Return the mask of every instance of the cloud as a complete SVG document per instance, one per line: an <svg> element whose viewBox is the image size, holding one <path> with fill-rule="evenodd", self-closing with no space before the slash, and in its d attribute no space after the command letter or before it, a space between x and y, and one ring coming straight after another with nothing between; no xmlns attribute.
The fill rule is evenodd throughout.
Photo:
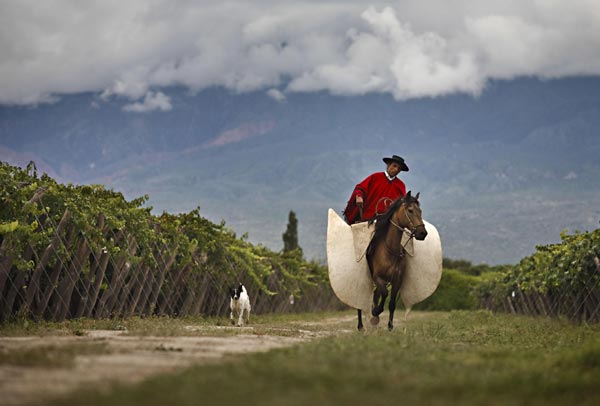
<svg viewBox="0 0 600 406"><path fill-rule="evenodd" d="M458 52L451 49L447 41L436 33L430 32L415 34L409 25L399 22L393 9L387 6L379 13L374 7L370 7L360 16L369 24L370 30L361 32L352 29L348 34L349 45L340 63L319 66L291 82L289 86L290 90L301 91L329 90L341 94L362 94L370 92L389 92L399 99L440 95L459 91L471 93L476 93L482 88L482 79L478 74L474 55L464 51Z"/></svg>
<svg viewBox="0 0 600 406"><path fill-rule="evenodd" d="M148 91L149 86L148 82L143 79L146 75L142 74L135 75L129 72L121 78L114 81L111 85L104 89L104 90L100 96L103 100L107 100L114 96L124 96L133 99L137 99L146 96Z"/></svg>
<svg viewBox="0 0 600 406"><path fill-rule="evenodd" d="M270 89L266 92L268 96L279 102L282 102L286 100L286 98L285 94L280 91L280 90L273 88L271 89Z"/></svg>
<svg viewBox="0 0 600 406"><path fill-rule="evenodd" d="M157 110L164 111L168 111L172 109L172 106L170 102L170 98L161 92L152 92L150 91L146 93L143 102L137 102L125 105L123 108L124 111L140 113L144 113L153 111Z"/></svg>
<svg viewBox="0 0 600 406"><path fill-rule="evenodd" d="M456 92L479 94L489 79L508 79L523 75L532 75L546 78L600 74L600 8L594 0L488 0L456 0L372 1L369 6L359 0L300 0L293 2L270 0L183 1L143 0L90 2L17 0L4 0L0 5L0 104L31 104L55 101L62 94L95 91L104 98L125 97L131 100L131 111L143 110L154 104L159 109L165 109L164 94L149 91L170 86L184 86L196 91L213 86L223 86L237 92L278 89L288 92L327 91L337 94L354 95L375 92L392 94L396 98L431 97Z"/></svg>

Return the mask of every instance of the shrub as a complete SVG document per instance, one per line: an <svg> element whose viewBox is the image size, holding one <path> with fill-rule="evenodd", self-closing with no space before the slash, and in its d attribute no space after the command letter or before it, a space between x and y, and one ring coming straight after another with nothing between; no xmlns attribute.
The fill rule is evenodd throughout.
<svg viewBox="0 0 600 406"><path fill-rule="evenodd" d="M432 296L420 303L414 306L414 310L459 310L476 309L478 306L478 301L474 294L474 290L481 280L480 277L473 276L454 269L444 269L440 283L437 289Z"/></svg>

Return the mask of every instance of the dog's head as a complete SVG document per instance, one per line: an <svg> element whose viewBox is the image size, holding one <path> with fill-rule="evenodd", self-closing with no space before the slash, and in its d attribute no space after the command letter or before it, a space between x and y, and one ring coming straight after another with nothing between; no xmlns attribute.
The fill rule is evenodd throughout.
<svg viewBox="0 0 600 406"><path fill-rule="evenodd" d="M238 300L243 290L243 286L241 283L237 286L232 288L230 288L230 295L231 299L236 300Z"/></svg>

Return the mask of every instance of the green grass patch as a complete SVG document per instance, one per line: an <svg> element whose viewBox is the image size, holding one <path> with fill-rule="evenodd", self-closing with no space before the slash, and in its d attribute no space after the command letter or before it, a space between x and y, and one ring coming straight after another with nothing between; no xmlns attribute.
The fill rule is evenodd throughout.
<svg viewBox="0 0 600 406"><path fill-rule="evenodd" d="M320 322L333 317L339 317L342 312L325 312L319 313L277 314L251 315L251 319L248 325L251 329L233 328L228 317L190 317L181 318L163 317L134 317L126 319L88 319L84 318L64 321L60 323L42 321L36 322L26 319L9 322L0 325L0 337L41 336L77 336L86 335L89 330L104 330L123 331L124 335L141 336L191 336L208 335L212 336L244 334L265 334L286 336L296 334L298 328L319 331L325 328L334 329L338 327L324 325Z"/></svg>
<svg viewBox="0 0 600 406"><path fill-rule="evenodd" d="M82 318L74 320L69 320L62 322L34 321L25 318L5 322L0 325L0 337L39 336L80 336L85 334L85 330L126 330L130 321L125 321L117 319L107 319L99 320Z"/></svg>
<svg viewBox="0 0 600 406"><path fill-rule="evenodd" d="M0 365L7 365L27 367L35 367L58 368L73 367L76 356L99 354L104 354L108 352L106 344L102 343L74 343L68 346L59 346L47 345L30 348L14 350L14 349L9 350L5 348L0 348Z"/></svg>
<svg viewBox="0 0 600 406"><path fill-rule="evenodd" d="M600 404L600 326L574 325L564 321L500 315L482 311L454 311L448 312L414 313L407 323L397 323L396 330L389 332L383 328L360 333L356 332L320 339L304 344L265 353L230 357L222 364L197 366L176 374L157 377L130 387L118 386L108 393L81 391L55 404L117 405L196 405L200 404L289 405L323 404L332 405L380 405L398 403L416 405L503 405L508 404L529 405ZM339 328L352 329L355 324L355 320L349 320Z"/></svg>

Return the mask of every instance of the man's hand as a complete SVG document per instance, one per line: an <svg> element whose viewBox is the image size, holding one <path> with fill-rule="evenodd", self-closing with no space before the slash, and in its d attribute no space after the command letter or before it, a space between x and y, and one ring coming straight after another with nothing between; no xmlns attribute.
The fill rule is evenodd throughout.
<svg viewBox="0 0 600 406"><path fill-rule="evenodd" d="M362 196L357 195L355 200L358 208L359 210L359 220L362 221L363 219L363 200Z"/></svg>

